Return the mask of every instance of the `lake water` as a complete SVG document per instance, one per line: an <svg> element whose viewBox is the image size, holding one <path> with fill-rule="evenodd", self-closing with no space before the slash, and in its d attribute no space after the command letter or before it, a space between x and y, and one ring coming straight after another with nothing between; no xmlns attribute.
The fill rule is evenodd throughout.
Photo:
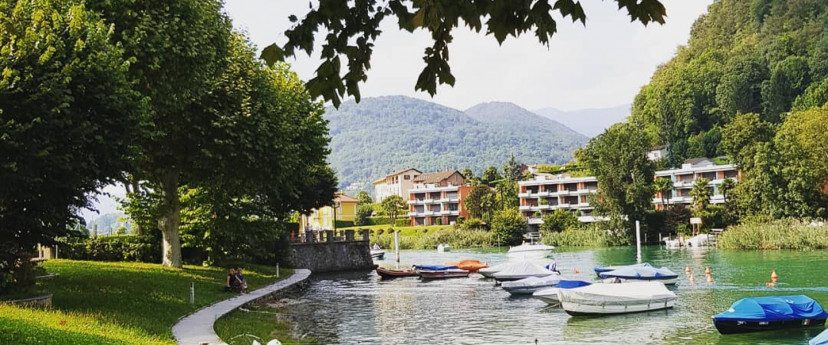
<svg viewBox="0 0 828 345"><path fill-rule="evenodd" d="M294 322L295 334L317 338L322 344L536 344L600 344L604 343L625 344L661 343L668 344L807 344L807 340L822 332L821 328L722 336L712 325L711 316L727 309L736 300L745 297L771 295L806 294L828 308L828 251L731 251L711 249L667 249L656 247L644 247L643 260L658 266L665 266L680 274L680 282L671 288L678 296L677 307L664 311L601 317L574 317L531 297L512 297L488 279L474 273L471 277L423 282L415 277L383 280L374 272L313 275L309 290L287 309L286 316ZM558 249L552 255L565 279L596 280L592 267L635 263L635 247L592 250ZM496 264L509 259L506 253L489 250L440 253L433 251L401 251L401 265L434 264L469 258ZM780 278L775 288L766 288L772 269L776 269ZM708 285L703 272L709 265L715 282ZM393 267L393 252L377 264ZM691 283L684 271L689 264L696 281Z"/></svg>

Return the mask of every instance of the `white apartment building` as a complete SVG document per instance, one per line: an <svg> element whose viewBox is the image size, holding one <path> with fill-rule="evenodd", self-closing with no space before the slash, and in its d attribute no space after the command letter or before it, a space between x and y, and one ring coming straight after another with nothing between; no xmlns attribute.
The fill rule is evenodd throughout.
<svg viewBox="0 0 828 345"><path fill-rule="evenodd" d="M418 169L408 168L393 172L373 182L374 190L374 202L380 202L389 196L393 195L397 195L405 200L408 199L408 190L414 188L415 183L414 180L422 174Z"/></svg>
<svg viewBox="0 0 828 345"><path fill-rule="evenodd" d="M664 170L655 172L655 178L670 178L673 182L673 189L669 195L665 195L666 200L662 200L661 193L657 192L653 199L653 203L659 210L663 209L663 202L666 201L668 205L682 205L686 206L692 204L693 198L689 195L697 179L702 178L706 178L709 182L709 187L711 190L710 204L721 204L725 202L724 196L721 192L719 187L724 180L730 178L737 182L741 179L737 166L733 164L718 165L708 158L695 158L686 160L679 169Z"/></svg>
<svg viewBox="0 0 828 345"><path fill-rule="evenodd" d="M581 222L593 222L604 218L592 216L593 208L588 201L588 195L597 194L597 177L574 177L564 174L559 175L543 174L538 174L531 180L518 182L520 203L519 210L527 219L530 226L535 226L543 223L542 216L559 209L563 209L574 213Z"/></svg>

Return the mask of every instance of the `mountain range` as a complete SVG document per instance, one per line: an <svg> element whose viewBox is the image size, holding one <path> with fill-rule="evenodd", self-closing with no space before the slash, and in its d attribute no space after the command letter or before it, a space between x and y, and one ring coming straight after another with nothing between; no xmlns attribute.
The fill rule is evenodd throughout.
<svg viewBox="0 0 828 345"><path fill-rule="evenodd" d="M613 107L605 108L594 108L565 111L554 108L545 108L534 110L534 113L541 115L556 121L574 130L591 138L603 133L603 131L613 124L626 121L626 117L630 114L631 104L626 104Z"/></svg>
<svg viewBox="0 0 828 345"><path fill-rule="evenodd" d="M538 164L560 164L570 161L574 150L586 144L588 137L551 118L537 114L511 103L501 102L482 103L462 111L423 100L402 96L363 98L359 104L352 101L343 103L338 109L328 108L325 117L329 122L331 145L330 163L337 172L341 187L352 191L370 190L372 181L400 168L414 167L424 172L469 168L479 174L488 166L500 167L514 154L518 162Z"/></svg>

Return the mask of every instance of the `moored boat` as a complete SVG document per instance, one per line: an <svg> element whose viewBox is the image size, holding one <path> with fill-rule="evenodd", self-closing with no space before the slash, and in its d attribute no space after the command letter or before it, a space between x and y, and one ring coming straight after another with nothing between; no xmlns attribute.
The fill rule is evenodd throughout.
<svg viewBox="0 0 828 345"><path fill-rule="evenodd" d="M600 277L605 279L620 280L621 282L636 281L658 281L664 284L669 285L676 284L679 275L665 267L658 268L652 267L626 267L606 272L599 273Z"/></svg>
<svg viewBox="0 0 828 345"><path fill-rule="evenodd" d="M533 293L533 297L540 300L545 302L551 305L559 305L560 301L558 295L558 289L570 289L585 286L591 285L591 283L585 281L573 280L561 280L553 287L541 289Z"/></svg>
<svg viewBox="0 0 828 345"><path fill-rule="evenodd" d="M469 259L462 260L455 262L448 262L444 264L448 265L457 266L458 268L470 271L472 273L484 268L488 268L489 266L488 264L477 260Z"/></svg>
<svg viewBox="0 0 828 345"><path fill-rule="evenodd" d="M451 249L450 245L448 244L438 244L437 249L438 252L449 252Z"/></svg>
<svg viewBox="0 0 828 345"><path fill-rule="evenodd" d="M377 267L376 272L384 279L390 279L400 277L418 276L417 275L416 271L412 269L393 269L381 267Z"/></svg>
<svg viewBox="0 0 828 345"><path fill-rule="evenodd" d="M819 334L818 336L809 340L809 345L828 345L828 329Z"/></svg>
<svg viewBox="0 0 828 345"><path fill-rule="evenodd" d="M493 274L492 277L498 281L511 281L523 279L531 277L545 277L551 275L560 274L560 272L552 271L528 261L520 261L507 266L503 269Z"/></svg>
<svg viewBox="0 0 828 345"><path fill-rule="evenodd" d="M423 266L416 265L414 268L416 273L423 279L437 279L452 278L469 277L470 271L461 269L456 266L440 265L421 265Z"/></svg>
<svg viewBox="0 0 828 345"><path fill-rule="evenodd" d="M558 275L551 275L544 277L531 277L514 281L507 281L502 283L501 287L512 295L527 294L532 294L539 290L548 288L557 285L561 280Z"/></svg>
<svg viewBox="0 0 828 345"><path fill-rule="evenodd" d="M385 251L380 249L378 250L372 249L370 252L371 255L373 259L375 259L380 260L384 258Z"/></svg>
<svg viewBox="0 0 828 345"><path fill-rule="evenodd" d="M651 264L647 263L638 263L640 264L624 265L613 266L599 267L595 267L594 270L599 277L600 277L600 273L608 272L619 269L631 267L653 267Z"/></svg>
<svg viewBox="0 0 828 345"><path fill-rule="evenodd" d="M558 289L558 295L562 308L569 314L574 316L605 315L631 313L657 310L671 308L675 305L677 298L675 294L667 289L664 284L657 282L633 282L621 284L596 284L570 289Z"/></svg>
<svg viewBox="0 0 828 345"><path fill-rule="evenodd" d="M801 327L820 326L824 325L828 314L818 302L805 295L793 295L791 296L772 296L745 298L735 301L728 310L713 316L713 324L721 334L743 333Z"/></svg>

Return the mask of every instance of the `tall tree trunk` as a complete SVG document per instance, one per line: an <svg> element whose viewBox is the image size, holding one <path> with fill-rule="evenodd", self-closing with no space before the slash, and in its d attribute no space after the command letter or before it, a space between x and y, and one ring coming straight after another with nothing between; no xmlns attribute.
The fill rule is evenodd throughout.
<svg viewBox="0 0 828 345"><path fill-rule="evenodd" d="M159 215L158 224L159 228L162 232L162 265L178 268L182 268L182 260L179 234L180 214L180 208L179 197L177 191L179 180L178 171L171 171L164 174L161 180L160 186L163 194Z"/></svg>

